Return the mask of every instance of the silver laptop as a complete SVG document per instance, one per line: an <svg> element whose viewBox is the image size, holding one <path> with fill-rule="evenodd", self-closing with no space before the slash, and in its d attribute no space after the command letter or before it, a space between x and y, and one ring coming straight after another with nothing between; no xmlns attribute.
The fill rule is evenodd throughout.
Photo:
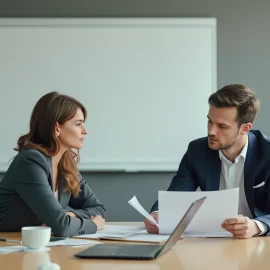
<svg viewBox="0 0 270 270"><path fill-rule="evenodd" d="M75 257L82 258L109 259L120 259L143 260L152 260L162 255L171 249L177 242L180 238L199 209L206 198L207 197L202 198L197 200L192 203L164 245L153 245L125 244L106 244L96 245L74 255Z"/></svg>

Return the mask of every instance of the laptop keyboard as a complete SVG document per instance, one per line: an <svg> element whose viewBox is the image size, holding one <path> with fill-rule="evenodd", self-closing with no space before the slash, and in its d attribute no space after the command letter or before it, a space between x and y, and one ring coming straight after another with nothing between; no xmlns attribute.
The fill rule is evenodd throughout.
<svg viewBox="0 0 270 270"><path fill-rule="evenodd" d="M108 258L123 259L154 259L158 255L160 251L163 247L163 245L148 245L126 244L101 244L99 245L95 245L77 254L75 254L76 257L89 258L105 258L110 259Z"/></svg>
<svg viewBox="0 0 270 270"><path fill-rule="evenodd" d="M159 245L123 245L118 248L115 251L113 255L124 257L132 255L132 257L143 257L151 254L155 254L163 247Z"/></svg>

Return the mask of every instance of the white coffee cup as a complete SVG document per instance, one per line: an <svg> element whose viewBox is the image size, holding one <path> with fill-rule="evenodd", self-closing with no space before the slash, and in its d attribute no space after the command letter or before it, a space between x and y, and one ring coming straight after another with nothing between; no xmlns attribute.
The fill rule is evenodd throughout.
<svg viewBox="0 0 270 270"><path fill-rule="evenodd" d="M28 247L32 249L41 249L43 248L49 243L51 234L51 227L35 226L28 227L22 227L21 231L23 244Z"/></svg>

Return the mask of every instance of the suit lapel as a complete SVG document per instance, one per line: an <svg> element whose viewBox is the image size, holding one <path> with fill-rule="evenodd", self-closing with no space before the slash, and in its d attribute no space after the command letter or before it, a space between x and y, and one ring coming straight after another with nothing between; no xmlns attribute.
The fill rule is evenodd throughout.
<svg viewBox="0 0 270 270"><path fill-rule="evenodd" d="M49 174L48 181L51 187L51 188L53 192L53 181L52 166L52 158L49 156L46 157L49 169Z"/></svg>
<svg viewBox="0 0 270 270"><path fill-rule="evenodd" d="M63 208L65 208L68 206L71 194L69 190L66 190L66 183L64 178L60 171L59 172L58 179L59 183L58 188L58 199ZM52 163L52 159L51 157L47 157L47 161L49 168L49 176L48 180L52 190L52 192L54 192L53 187L53 180Z"/></svg>
<svg viewBox="0 0 270 270"><path fill-rule="evenodd" d="M250 132L248 134L248 147L244 168L244 181L245 193L248 205L251 212L253 216L255 216L254 209L254 205L253 188L256 170L258 167L260 163L260 159L258 154L257 151L258 148L256 138L254 134Z"/></svg>
<svg viewBox="0 0 270 270"><path fill-rule="evenodd" d="M221 166L221 162L219 156L219 154L217 150L213 150L209 148L208 149L206 152L205 172L206 190L207 191L214 191L219 190L220 182Z"/></svg>
<svg viewBox="0 0 270 270"><path fill-rule="evenodd" d="M58 195L59 201L63 208L66 208L68 206L71 194L69 190L65 189L67 188L66 183L62 174L59 171L59 175L58 179L59 183L58 188Z"/></svg>

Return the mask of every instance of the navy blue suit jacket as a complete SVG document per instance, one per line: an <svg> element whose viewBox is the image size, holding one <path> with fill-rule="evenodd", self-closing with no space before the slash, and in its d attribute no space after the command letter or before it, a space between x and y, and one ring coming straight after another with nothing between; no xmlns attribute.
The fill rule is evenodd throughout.
<svg viewBox="0 0 270 270"><path fill-rule="evenodd" d="M244 167L244 185L247 202L254 219L256 219L268 225L268 231L267 235L270 235L270 186L269 182L270 174L270 139L257 130L253 130L249 132L248 137L249 142ZM181 161L176 175L174 176L170 185L167 191L195 191L199 186L202 191L212 191L219 190L221 169L221 161L217 150L213 150L208 147L208 141L207 136L193 141L189 144L188 149ZM158 201L155 202L150 212L158 210ZM257 188L253 187L262 184Z"/></svg>

